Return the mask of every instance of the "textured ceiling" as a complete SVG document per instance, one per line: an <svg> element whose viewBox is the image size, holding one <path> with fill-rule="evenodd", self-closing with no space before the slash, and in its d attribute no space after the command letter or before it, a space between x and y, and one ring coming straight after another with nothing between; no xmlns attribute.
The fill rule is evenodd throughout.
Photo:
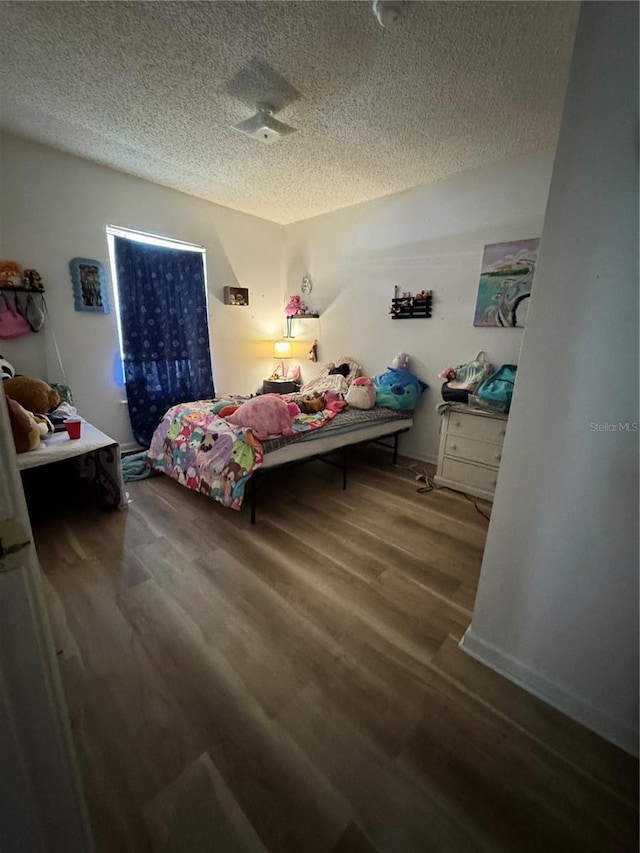
<svg viewBox="0 0 640 853"><path fill-rule="evenodd" d="M0 62L3 92L1 120L5 129L123 171L213 201L281 223L298 220L525 153L555 146L579 4L559 2L409 2L407 18L395 29L379 28L369 2L226 2L0 2ZM277 117L300 130L269 147L245 137L228 127L254 113L254 102L267 100L280 109Z"/></svg>

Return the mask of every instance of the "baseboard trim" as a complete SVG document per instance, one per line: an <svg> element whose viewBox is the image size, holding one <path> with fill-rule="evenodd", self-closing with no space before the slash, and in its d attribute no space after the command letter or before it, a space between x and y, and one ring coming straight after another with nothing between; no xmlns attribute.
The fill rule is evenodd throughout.
<svg viewBox="0 0 640 853"><path fill-rule="evenodd" d="M638 757L638 733L623 723L601 711L595 706L567 690L540 672L531 668L475 635L470 625L458 645L464 652L568 716L635 757Z"/></svg>
<svg viewBox="0 0 640 853"><path fill-rule="evenodd" d="M120 445L120 450L122 455L140 452L145 449L135 442L128 442Z"/></svg>

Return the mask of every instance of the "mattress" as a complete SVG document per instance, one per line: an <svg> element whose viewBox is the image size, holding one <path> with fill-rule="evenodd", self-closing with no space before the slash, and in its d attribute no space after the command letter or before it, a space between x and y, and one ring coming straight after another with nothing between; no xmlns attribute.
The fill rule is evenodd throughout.
<svg viewBox="0 0 640 853"><path fill-rule="evenodd" d="M264 457L260 470L263 470L314 456L331 452L345 446L373 440L407 430L412 426L412 412L378 407L369 410L345 409L319 430L306 432L298 436L274 438L263 442Z"/></svg>

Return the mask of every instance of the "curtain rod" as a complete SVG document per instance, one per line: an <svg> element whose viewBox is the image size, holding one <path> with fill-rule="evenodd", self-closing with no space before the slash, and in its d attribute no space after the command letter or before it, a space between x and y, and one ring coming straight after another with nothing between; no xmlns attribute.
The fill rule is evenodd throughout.
<svg viewBox="0 0 640 853"><path fill-rule="evenodd" d="M119 226L107 225L106 229L107 235L118 236L130 239L141 238L145 241L152 240L169 247L173 246L193 251L205 252L206 250L204 246L158 235L127 228Z"/></svg>

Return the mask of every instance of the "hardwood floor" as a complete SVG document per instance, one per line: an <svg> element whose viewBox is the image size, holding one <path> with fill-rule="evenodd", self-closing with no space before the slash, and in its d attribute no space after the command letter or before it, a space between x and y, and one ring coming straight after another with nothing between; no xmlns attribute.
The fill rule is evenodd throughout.
<svg viewBox="0 0 640 853"><path fill-rule="evenodd" d="M385 450L359 450L346 493L338 472L317 462L273 475L263 493L256 527L249 526L248 507L235 514L161 476L128 486L132 502L127 513L102 513L83 504L59 506L33 522L79 761L98 851L169 851L173 853L267 851L354 853L433 851L533 851L637 851L637 762L461 652L456 645L470 622L487 523L464 496L445 490L421 494L409 469L392 467Z"/></svg>

